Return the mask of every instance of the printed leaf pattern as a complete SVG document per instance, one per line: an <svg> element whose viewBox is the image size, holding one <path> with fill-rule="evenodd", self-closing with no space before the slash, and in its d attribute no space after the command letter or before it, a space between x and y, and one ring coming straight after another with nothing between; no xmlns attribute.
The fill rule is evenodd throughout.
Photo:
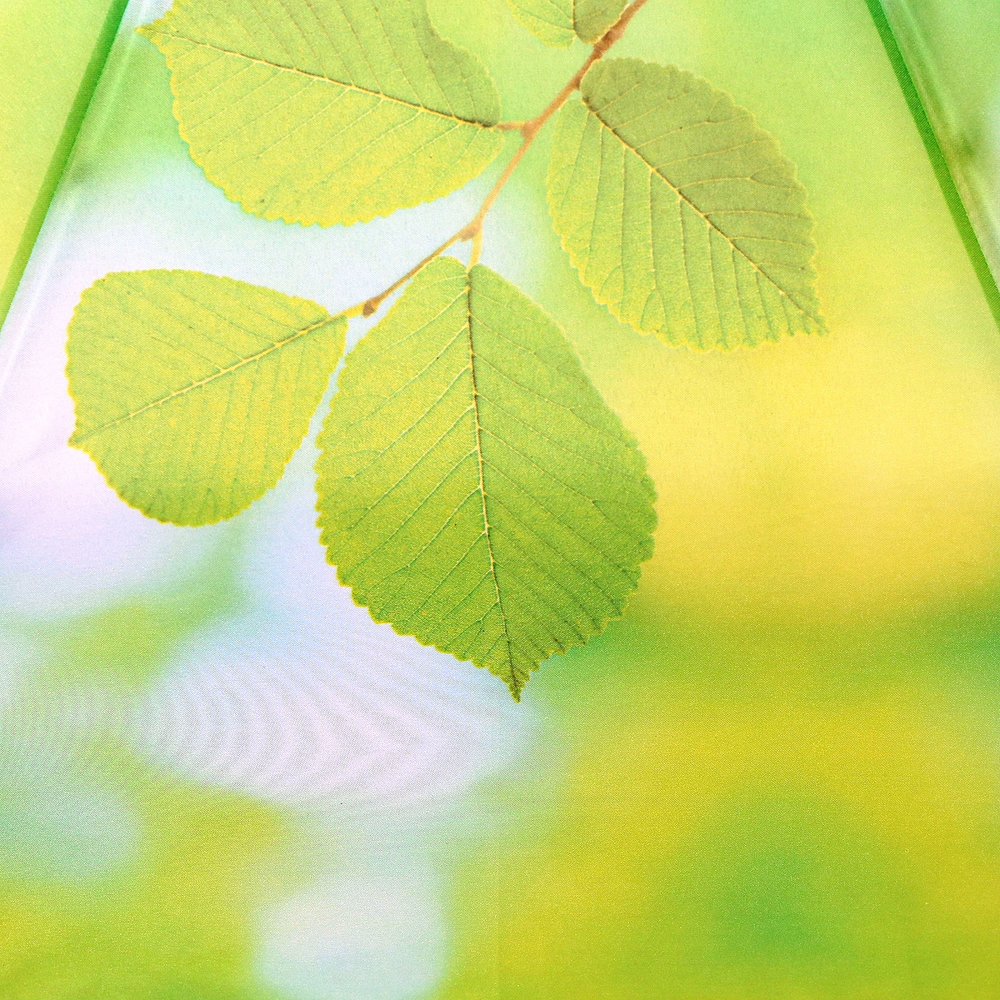
<svg viewBox="0 0 1000 1000"><path fill-rule="evenodd" d="M508 0L515 15L521 23L546 44L557 47L567 47L577 38L591 44L597 41L617 20L626 6L627 0Z"/></svg>
<svg viewBox="0 0 1000 1000"><path fill-rule="evenodd" d="M121 499L157 520L183 525L206 525L235 515L274 486L302 440L344 347L346 319L331 316L315 303L223 277L184 271L142 271L109 274L85 291L70 324L67 373L78 422L70 443L88 452Z"/></svg>
<svg viewBox="0 0 1000 1000"><path fill-rule="evenodd" d="M502 148L502 135L493 128L500 116L499 99L488 73L472 54L438 37L420 0L179 0L164 18L140 30L160 48L172 73L176 117L193 156L208 178L247 211L272 220L326 225L364 221L446 195L479 174Z"/></svg>
<svg viewBox="0 0 1000 1000"><path fill-rule="evenodd" d="M654 493L636 444L593 387L557 325L518 290L482 264L468 270L453 258L441 258L423 270L382 322L349 355L320 440L318 492L322 540L341 580L376 619L441 650L485 667L505 681L516 699L537 664L602 631L609 619L620 616L627 596L637 585L640 563L651 555Z"/></svg>
<svg viewBox="0 0 1000 1000"><path fill-rule="evenodd" d="M806 193L773 139L756 125L752 115L710 84L682 70L628 59L597 62L582 81L581 100L568 103L560 114L549 167L548 196L555 227L583 281L614 316L643 332L654 332L666 342L702 348L750 346L788 334L824 331L814 287L812 221L805 207Z"/></svg>

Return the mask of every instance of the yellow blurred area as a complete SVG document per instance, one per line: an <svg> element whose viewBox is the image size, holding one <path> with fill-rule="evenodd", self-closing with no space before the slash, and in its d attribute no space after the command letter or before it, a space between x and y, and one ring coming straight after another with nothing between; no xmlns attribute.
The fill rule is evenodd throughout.
<svg viewBox="0 0 1000 1000"><path fill-rule="evenodd" d="M974 1000L994 996L999 982L995 943L1000 939L1000 857L997 830L998 775L996 753L983 755L981 723L969 706L935 691L895 685L872 698L813 705L772 696L683 697L661 680L622 707L606 702L574 739L567 782L549 805L555 820L543 839L527 834L504 838L474 869L461 894L457 925L468 928L460 962L440 995L453 1000L475 997L600 1000L673 996L687 1000L907 1000L927 996Z"/></svg>
<svg viewBox="0 0 1000 1000"><path fill-rule="evenodd" d="M609 389L627 425L636 431L659 492L657 550L645 583L664 599L715 618L775 616L782 620L825 619L838 624L862 611L893 617L924 613L992 586L1000 552L1000 401L994 368L957 350L929 349L838 325L823 341L786 343L731 357L686 356L651 344L631 344L614 368L626 390Z"/></svg>

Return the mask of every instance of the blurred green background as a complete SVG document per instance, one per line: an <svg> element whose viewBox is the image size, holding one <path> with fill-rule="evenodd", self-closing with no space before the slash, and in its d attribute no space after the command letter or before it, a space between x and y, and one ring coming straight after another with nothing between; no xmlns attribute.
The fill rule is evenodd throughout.
<svg viewBox="0 0 1000 1000"><path fill-rule="evenodd" d="M562 323L597 386L639 439L659 494L657 549L625 618L587 646L546 664L527 689L524 709L533 722L520 770L500 760L468 786L432 834L414 818L411 842L372 826L373 843L426 859L418 890L437 906L441 942L390 893L355 920L377 953L404 965L419 944L423 974L395 979L363 950L295 950L324 929L303 910L279 933L272 915L324 871L349 867L351 823L335 818L327 828L297 808L179 776L141 755L118 731L122 705L166 675L187 643L247 601L235 564L257 543L236 525L167 585L116 594L87 612L8 615L7 633L32 647L35 667L13 684L0 738L0 995L14 999L431 1000L987 1000L1000 990L1000 339L863 0L651 0L614 53L682 65L727 90L776 136L807 189L816 223L818 289L831 334L721 355L674 350L618 324L583 289L552 232L543 195L549 135L536 142L486 228L486 260L518 282ZM84 132L76 159L90 191L140 185L165 165L188 163L171 114L168 75L154 47L129 35L111 57L126 76L97 100L114 126ZM478 53L495 75L509 120L533 116L585 58L586 49L548 50L518 26L501 0L429 0L438 30ZM910 7L956 32L940 51L962 87L940 90L979 130L962 132L981 165L1000 147L1000 47L983 42L999 22L953 3ZM14 102L40 102L55 121L73 75L18 83ZM86 738L65 746L56 738L96 690L113 702ZM94 844L72 835L72 806L83 787L92 797ZM100 17L96 4L87 28L58 21L61 40L80 40L79 66ZM37 23L5 12L30 39L55 36ZM358 260L374 249L356 229ZM30 136L15 116L4 135ZM3 171L28 176L12 154ZM371 971L344 979L352 960ZM58 744L52 769L38 763Z"/></svg>

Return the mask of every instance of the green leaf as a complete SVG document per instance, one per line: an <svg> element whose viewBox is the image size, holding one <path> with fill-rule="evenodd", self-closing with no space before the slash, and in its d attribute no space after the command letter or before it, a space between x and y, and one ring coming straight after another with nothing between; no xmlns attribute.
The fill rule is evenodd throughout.
<svg viewBox="0 0 1000 1000"><path fill-rule="evenodd" d="M141 271L109 274L85 291L70 323L67 373L78 420L71 444L88 452L121 499L157 520L183 525L206 525L234 516L275 485L305 434L344 347L346 319L331 316L318 304L227 278L186 271Z"/></svg>
<svg viewBox="0 0 1000 1000"><path fill-rule="evenodd" d="M518 20L542 41L550 46L567 47L577 38L591 44L597 41L616 21L625 7L627 0L507 0Z"/></svg>
<svg viewBox="0 0 1000 1000"><path fill-rule="evenodd" d="M518 290L482 264L468 271L453 258L441 258L421 272L398 303L348 357L320 441L318 492L322 539L341 582L352 587L355 601L369 608L373 618L446 653L487 668L506 682L516 699L538 663L602 631L609 619L620 616L627 596L637 585L640 563L651 555L655 495L636 444L595 390L557 325Z"/></svg>
<svg viewBox="0 0 1000 1000"><path fill-rule="evenodd" d="M487 72L473 55L439 37L429 22L423 0L178 0L164 18L139 30L161 49L171 70L176 116L193 157L209 179L247 211L270 219L325 225L363 221L448 194L479 174L503 147L502 135L492 127L499 121L499 98Z"/></svg>
<svg viewBox="0 0 1000 1000"><path fill-rule="evenodd" d="M756 125L752 115L710 84L682 70L628 59L597 62L582 81L581 100L568 103L560 113L548 174L548 199L555 227L583 281L614 316L642 332L654 332L667 342L702 348L748 346L799 332L824 331L814 287L812 221L805 207L806 191L796 180L794 166L781 155L774 140Z"/></svg>

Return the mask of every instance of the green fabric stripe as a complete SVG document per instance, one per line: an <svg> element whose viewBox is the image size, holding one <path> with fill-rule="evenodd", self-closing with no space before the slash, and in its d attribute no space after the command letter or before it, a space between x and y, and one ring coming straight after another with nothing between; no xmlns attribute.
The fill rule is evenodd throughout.
<svg viewBox="0 0 1000 1000"><path fill-rule="evenodd" d="M0 326L4 322L41 228L73 149L77 137L109 55L127 5L128 0L114 0L111 4L57 145L51 160L0 293Z"/></svg>
<svg viewBox="0 0 1000 1000"><path fill-rule="evenodd" d="M916 125L945 199L997 325L1000 327L1000 290L982 248L955 182L946 158L880 0L865 0L869 9Z"/></svg>

